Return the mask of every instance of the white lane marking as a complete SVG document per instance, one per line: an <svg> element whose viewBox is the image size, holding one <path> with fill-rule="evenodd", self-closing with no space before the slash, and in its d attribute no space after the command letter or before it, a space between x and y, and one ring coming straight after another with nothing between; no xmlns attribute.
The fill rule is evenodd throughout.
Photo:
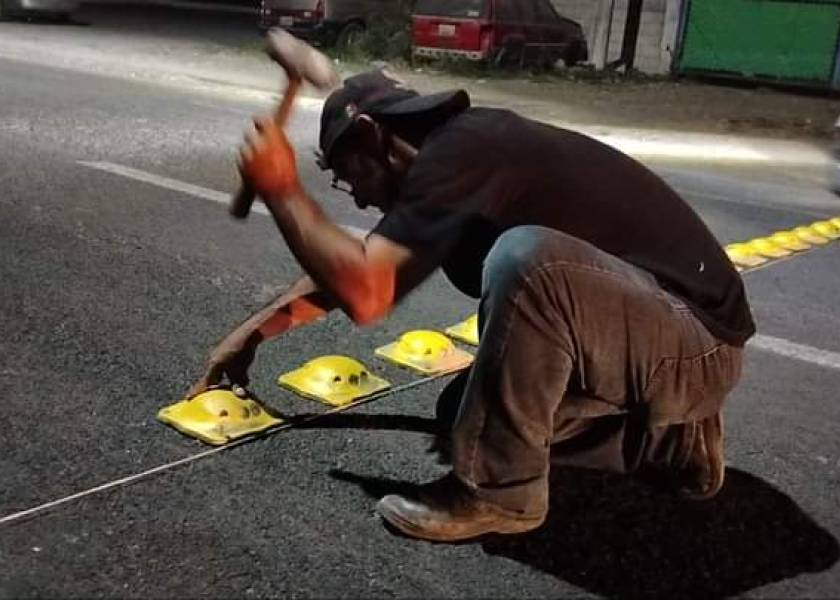
<svg viewBox="0 0 840 600"><path fill-rule="evenodd" d="M144 171L113 163L96 161L92 162L84 161L78 161L82 165L94 169L132 179L167 189L184 193L196 197L220 203L227 204L230 200L230 194L178 180L157 175ZM268 215L267 209L261 205L255 205L253 210L262 214Z"/></svg>
<svg viewBox="0 0 840 600"><path fill-rule="evenodd" d="M809 346L796 343L777 337L762 335L757 335L749 341L748 345L756 349L765 351L789 358L840 371L840 353L828 351Z"/></svg>
<svg viewBox="0 0 840 600"><path fill-rule="evenodd" d="M80 165L118 175L201 198L224 204L229 203L230 195L219 191L161 176L125 166L107 162L91 162L79 161ZM780 338L757 335L750 341L750 345L758 349L803 361L834 369L840 370L840 354L794 343ZM351 226L341 225L345 230L358 237L363 237L367 234L365 230ZM269 214L264 205L256 203L252 210L265 215Z"/></svg>
<svg viewBox="0 0 840 600"><path fill-rule="evenodd" d="M203 199L227 205L230 201L231 195L227 193L174 179L161 176L137 169L109 162L95 161L77 161L80 165L112 174L117 175L163 188L183 193ZM367 230L348 225L339 225L354 237L364 238L367 234ZM252 212L264 215L270 214L265 205L256 202L252 208Z"/></svg>

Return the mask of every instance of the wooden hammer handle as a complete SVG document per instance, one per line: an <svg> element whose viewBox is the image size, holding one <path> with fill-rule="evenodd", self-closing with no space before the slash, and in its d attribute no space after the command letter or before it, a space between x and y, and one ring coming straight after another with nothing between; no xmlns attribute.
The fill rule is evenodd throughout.
<svg viewBox="0 0 840 600"><path fill-rule="evenodd" d="M274 114L274 120L278 128L283 128L288 120L301 84L301 78L289 77L287 87L284 95ZM230 202L229 211L234 218L243 219L247 217L255 198L255 191L244 180Z"/></svg>

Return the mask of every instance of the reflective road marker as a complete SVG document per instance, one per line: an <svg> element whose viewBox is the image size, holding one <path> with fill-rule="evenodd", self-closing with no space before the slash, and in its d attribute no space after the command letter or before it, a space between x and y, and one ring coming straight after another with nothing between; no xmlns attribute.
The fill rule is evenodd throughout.
<svg viewBox="0 0 840 600"><path fill-rule="evenodd" d="M310 360L301 367L278 377L277 383L305 397L314 399L335 406L342 406L360 398L382 391L391 387L389 382L375 375L362 363L349 357L340 355L327 355Z"/></svg>

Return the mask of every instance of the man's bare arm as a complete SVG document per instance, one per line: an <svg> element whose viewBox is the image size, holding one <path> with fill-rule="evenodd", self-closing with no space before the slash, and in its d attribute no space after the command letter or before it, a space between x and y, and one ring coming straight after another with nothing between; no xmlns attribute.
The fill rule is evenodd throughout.
<svg viewBox="0 0 840 600"><path fill-rule="evenodd" d="M315 284L311 277L305 275L261 309L248 318L242 325L259 333L261 342L283 334L288 330L308 323L325 315L336 307L335 302Z"/></svg>
<svg viewBox="0 0 840 600"><path fill-rule="evenodd" d="M329 296L320 290L310 277L304 276L269 303L240 324L221 341L210 353L204 375L189 389L188 398L218 383L225 377L232 383L245 386L249 383L248 370L254 358L256 349L261 342L279 335L291 329L308 323L326 314L336 306Z"/></svg>
<svg viewBox="0 0 840 600"><path fill-rule="evenodd" d="M378 320L388 313L403 294L417 285L433 270L433 266L415 252L381 236L369 235L364 241L353 237L330 220L315 201L308 195L299 181L294 152L282 131L269 119L258 119L240 152L240 171L264 200L293 254L319 287L335 300L336 304L357 323L364 324Z"/></svg>
<svg viewBox="0 0 840 600"><path fill-rule="evenodd" d="M266 203L289 247L303 267L317 282L356 323L366 324L383 318L405 294L417 287L436 267L416 252L380 235L370 234L363 240L353 237L329 220L316 202L301 189L282 198L266 198Z"/></svg>

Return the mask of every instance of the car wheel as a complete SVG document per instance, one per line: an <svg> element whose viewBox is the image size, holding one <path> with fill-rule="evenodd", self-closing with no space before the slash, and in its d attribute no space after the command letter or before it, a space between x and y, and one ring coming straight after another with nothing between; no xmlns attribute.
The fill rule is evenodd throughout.
<svg viewBox="0 0 840 600"><path fill-rule="evenodd" d="M546 48L542 48L537 58L535 65L538 70L543 71L553 71L558 61L561 57L556 50Z"/></svg>
<svg viewBox="0 0 840 600"><path fill-rule="evenodd" d="M582 60L585 60L586 56L586 52L583 46L578 42L571 44L565 53L562 58L566 67L572 67Z"/></svg>
<svg viewBox="0 0 840 600"><path fill-rule="evenodd" d="M501 48L497 53L494 59L495 66L501 68L521 68L524 56L522 44L516 43L508 43Z"/></svg>
<svg viewBox="0 0 840 600"><path fill-rule="evenodd" d="M364 27L361 23L353 21L347 24L342 28L336 40L336 46L338 50L344 51L358 44L362 34L364 31Z"/></svg>
<svg viewBox="0 0 840 600"><path fill-rule="evenodd" d="M7 14L3 0L0 0L0 21L2 21L6 20L7 16Z"/></svg>

